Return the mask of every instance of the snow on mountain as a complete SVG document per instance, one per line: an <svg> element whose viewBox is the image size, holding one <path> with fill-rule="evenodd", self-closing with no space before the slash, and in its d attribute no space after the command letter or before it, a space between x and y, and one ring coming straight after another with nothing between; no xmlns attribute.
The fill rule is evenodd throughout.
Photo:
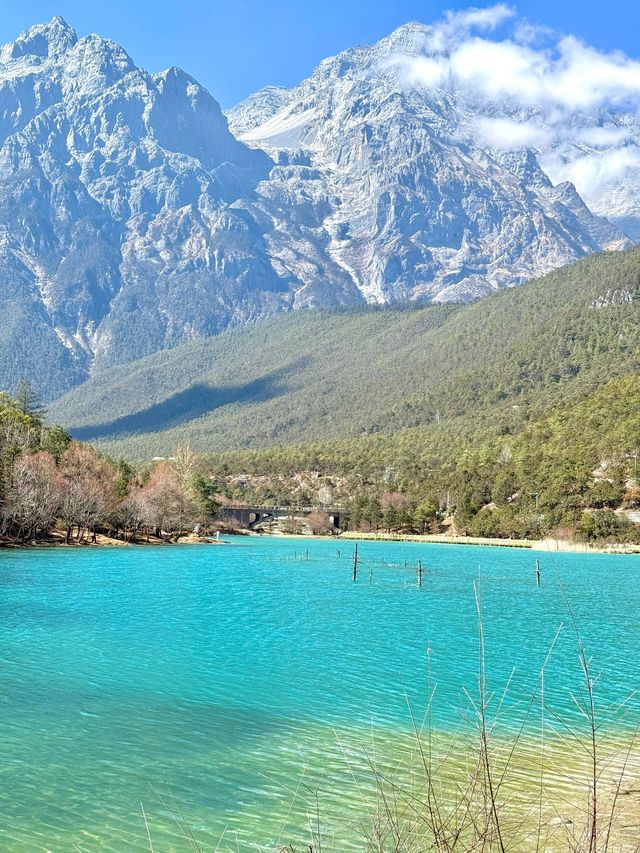
<svg viewBox="0 0 640 853"><path fill-rule="evenodd" d="M137 67L122 47L95 34L81 38L60 18L31 28L0 50L0 304L5 324L0 340L0 366L6 388L27 374L50 396L80 382L90 371L285 310L415 300L469 299L515 284L602 248L621 248L630 242L619 226L592 213L572 184L548 175L560 173L572 152L557 145L547 157L556 172L543 166L543 153L530 145L509 148L482 137L478 121L493 122L483 133L495 137L499 109L489 110L447 86L406 85L406 63L422 60L431 28L408 24L373 46L354 48L322 62L311 77L290 91L273 86L262 90L228 113L232 134L216 100L194 79L177 67L152 75ZM621 182L616 210L622 223L634 223Z"/></svg>
<svg viewBox="0 0 640 853"><path fill-rule="evenodd" d="M571 184L554 186L542 166L540 152L529 146L503 148L478 140L478 122L483 118L495 122L502 114L450 85L426 86L407 85L407 64L425 57L426 46L433 40L433 27L415 23L404 26L373 46L355 48L323 61L309 79L252 113L250 100L228 112L230 127L248 144L266 149L273 157L306 156L310 165L322 175L331 212L323 222L330 239L327 252L352 278L368 301L384 302L407 299L451 300L475 298L500 287L518 284L595 250L623 248L631 243L624 231L601 216L594 216ZM504 106L503 112L513 122L513 111Z"/></svg>
<svg viewBox="0 0 640 853"><path fill-rule="evenodd" d="M230 112L233 116L234 134L239 135L246 133L254 128L263 124L270 118L286 106L291 97L291 91L285 88L276 86L268 86L251 95Z"/></svg>
<svg viewBox="0 0 640 853"><path fill-rule="evenodd" d="M80 38L58 17L49 23L31 28L0 52L0 299L13 331L1 354L7 385L23 370L38 380L41 369L55 390L78 382L94 365L128 360L198 335L215 333L229 324L247 322L291 306L292 275L270 258L264 241L265 223L251 216L247 204L259 180L266 179L273 164L266 154L246 147L232 136L217 102L191 77L175 67L153 77L137 67L120 46L94 35ZM24 358L17 365L10 352L26 337L30 340Z"/></svg>

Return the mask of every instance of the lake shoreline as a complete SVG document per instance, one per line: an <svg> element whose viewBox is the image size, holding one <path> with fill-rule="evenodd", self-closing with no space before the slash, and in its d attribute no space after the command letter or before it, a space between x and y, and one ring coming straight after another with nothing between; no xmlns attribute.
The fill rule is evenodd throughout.
<svg viewBox="0 0 640 853"><path fill-rule="evenodd" d="M513 548L552 553L603 554L640 554L640 545L621 543L614 543L597 545L550 538L537 540L521 539L508 539L462 536L455 536L444 534L396 534L374 533L355 533L341 533L339 539L350 539L356 541L379 541L418 542L428 544Z"/></svg>
<svg viewBox="0 0 640 853"><path fill-rule="evenodd" d="M480 537L454 536L444 534L409 534L345 532L335 536L278 533L252 534L280 538L289 538L301 540L312 540L325 539L329 541L379 542L416 543L446 545L457 545L487 547L512 548L550 553L601 554L640 555L640 545L617 543L596 545L549 538L538 540L487 538Z"/></svg>
<svg viewBox="0 0 640 853"><path fill-rule="evenodd" d="M102 534L96 534L96 541L78 540L73 538L67 543L65 534L56 532L49 536L28 541L16 542L8 537L0 537L0 549L47 548L54 548L82 549L89 548L114 548L148 546L194 545L201 544L220 545L229 544L223 540L192 534L183 535L178 541L173 541L154 536L141 536L132 541L127 541Z"/></svg>
<svg viewBox="0 0 640 853"><path fill-rule="evenodd" d="M549 538L539 540L490 538L439 534L409 534L344 532L335 536L237 530L224 532L223 536L261 538L287 538L305 541L314 540L368 542L386 542L455 545L520 549L548 553L640 555L640 545L617 543L596 545ZM193 534L187 534L174 541L153 536L137 538L132 542L97 533L95 542L73 540L67 544L65 533L54 532L50 537L23 542L15 542L7 537L0 537L0 549L45 548L95 548L190 545L224 545L228 542L210 537Z"/></svg>

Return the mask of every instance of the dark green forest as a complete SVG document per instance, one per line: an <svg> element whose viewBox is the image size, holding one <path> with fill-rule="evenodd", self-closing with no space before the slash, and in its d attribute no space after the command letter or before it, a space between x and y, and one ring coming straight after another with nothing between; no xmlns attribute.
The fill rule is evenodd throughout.
<svg viewBox="0 0 640 853"><path fill-rule="evenodd" d="M330 490L332 505L344 507L356 527L362 520L375 529L409 532L439 532L441 519L452 514L458 532L489 537L536 538L552 533L592 540L638 541L638 528L615 509L635 510L640 504L638 461L640 438L640 377L630 376L608 382L604 388L571 405L559 406L516 433L505 422L492 424L459 421L328 444L321 443L248 452L244 450L213 455L207 460L231 498L256 503L308 503L314 501L313 480ZM314 479L301 482L300 471L313 471Z"/></svg>
<svg viewBox="0 0 640 853"><path fill-rule="evenodd" d="M612 378L633 373L640 363L640 251L595 255L523 287L510 289L470 305L339 313L301 311L178 347L99 374L51 406L51 418L65 425L75 437L96 443L115 454L141 459L166 454L185 437L201 452L325 441L455 423L462 418L516 432L554 406L572 403L603 387Z"/></svg>

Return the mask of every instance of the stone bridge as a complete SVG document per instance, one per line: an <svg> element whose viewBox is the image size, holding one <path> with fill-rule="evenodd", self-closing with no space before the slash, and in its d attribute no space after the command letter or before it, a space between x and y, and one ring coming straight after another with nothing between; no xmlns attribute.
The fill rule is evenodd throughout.
<svg viewBox="0 0 640 853"><path fill-rule="evenodd" d="M217 518L221 521L234 521L240 524L244 529L256 529L260 524L270 521L287 518L308 516L316 512L326 514L332 527L336 529L340 529L340 510L323 507L306 506L302 507L282 506L247 506L227 505L219 508Z"/></svg>

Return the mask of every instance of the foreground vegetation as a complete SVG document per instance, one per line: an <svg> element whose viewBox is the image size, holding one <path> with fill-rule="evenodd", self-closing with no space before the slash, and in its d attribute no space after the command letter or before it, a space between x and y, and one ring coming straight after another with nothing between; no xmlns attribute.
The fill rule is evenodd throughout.
<svg viewBox="0 0 640 853"><path fill-rule="evenodd" d="M599 694L603 674L595 671L561 578L554 563L555 582L562 598L566 628L573 636L582 683L565 687L571 702L569 713L548 703L544 679L565 624L561 622L541 664L535 691L522 704L509 696L510 681L499 687L492 683L487 664L480 581L474 584L478 623L478 686L464 691L469 705L465 726L446 738L432 728L433 705L437 701L428 649L427 709L420 719L408 703L414 738L410 753L401 758L391 771L380 764L373 744L369 762L376 789L376 805L365 823L364 848L372 853L434 851L449 853L460 851L590 853L637 853L640 849L640 827L637 821L639 789L636 785L640 768L636 694L620 697L617 703L605 704ZM309 851L320 853L323 843L319 824L311 823ZM527 727L537 728L537 735L524 734Z"/></svg>
<svg viewBox="0 0 640 853"><path fill-rule="evenodd" d="M165 462L137 471L124 462L114 462L91 447L72 440L62 428L45 426L43 416L27 385L22 384L15 399L0 391L0 536L3 540L17 544L46 538L54 529L62 530L66 542L95 542L101 532L130 543L143 536L148 539L150 534L169 540L194 529L195 525L209 523L216 513L215 486L198 470L196 457L186 448L180 448L172 462Z"/></svg>

